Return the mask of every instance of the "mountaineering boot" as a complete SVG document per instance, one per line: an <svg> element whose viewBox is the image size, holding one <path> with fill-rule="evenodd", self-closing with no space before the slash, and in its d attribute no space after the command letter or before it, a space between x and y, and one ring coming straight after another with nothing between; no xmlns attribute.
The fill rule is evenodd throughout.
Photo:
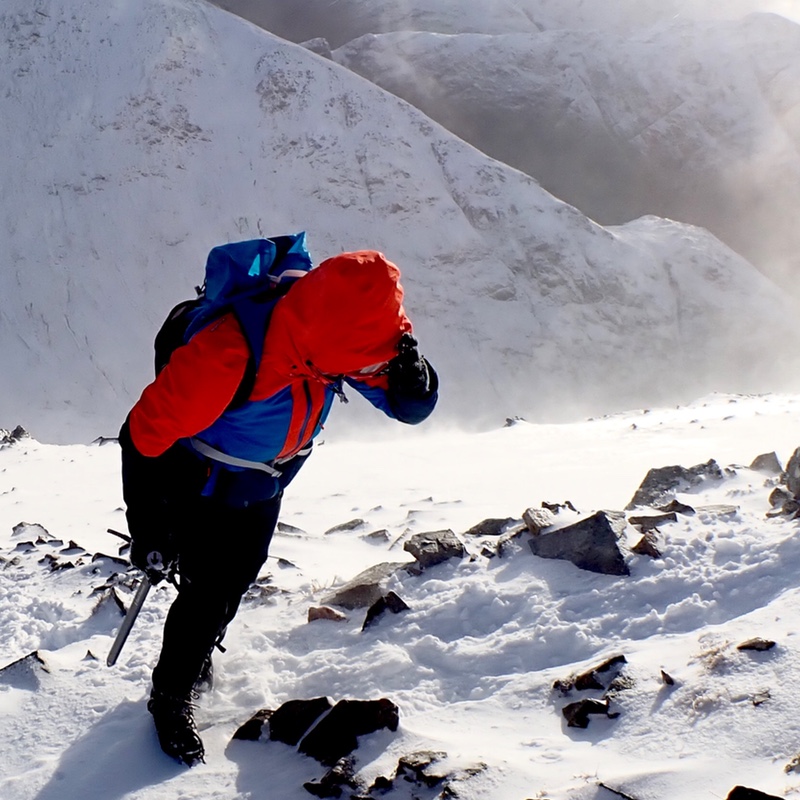
<svg viewBox="0 0 800 800"><path fill-rule="evenodd" d="M152 714L161 749L168 755L190 766L204 761L204 746L197 732L193 714L193 706L190 699L167 695L153 690L147 705L148 711Z"/></svg>
<svg viewBox="0 0 800 800"><path fill-rule="evenodd" d="M211 655L208 655L204 661L199 675L193 686L193 694L196 695L206 693L212 690L214 685L214 669Z"/></svg>

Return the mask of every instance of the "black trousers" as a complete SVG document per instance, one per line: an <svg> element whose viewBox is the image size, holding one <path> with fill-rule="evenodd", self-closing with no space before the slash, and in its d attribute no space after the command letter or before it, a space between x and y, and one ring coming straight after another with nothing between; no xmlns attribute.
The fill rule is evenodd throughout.
<svg viewBox="0 0 800 800"><path fill-rule="evenodd" d="M199 675L204 662L236 614L243 594L256 579L267 558L269 546L278 517L281 499L279 494L273 499L253 504L243 509L227 507L212 498L200 497L186 512L185 523L178 532L179 592L169 610L163 633L162 651L152 677L154 691L184 697L188 695Z"/></svg>
<svg viewBox="0 0 800 800"><path fill-rule="evenodd" d="M280 510L282 485L272 498L252 501L245 507L234 507L216 496L205 497L202 492L209 475L209 464L178 444L157 458L147 458L138 453L131 440L126 422L120 432L123 489L128 527L133 538L157 549L168 540L178 552L179 592L169 610L163 633L162 651L153 673L153 688L157 691L182 697L188 696L201 671L204 662L236 614L242 597L265 562ZM285 476L286 484L293 477L304 459L297 459Z"/></svg>

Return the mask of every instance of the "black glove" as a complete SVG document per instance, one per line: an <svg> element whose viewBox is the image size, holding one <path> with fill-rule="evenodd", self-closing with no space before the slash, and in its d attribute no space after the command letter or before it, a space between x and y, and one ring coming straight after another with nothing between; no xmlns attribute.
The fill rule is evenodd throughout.
<svg viewBox="0 0 800 800"><path fill-rule="evenodd" d="M131 563L145 573L151 585L156 585L164 579L172 581L176 572L177 562L177 554L168 540L157 543L139 538L132 538L129 556Z"/></svg>
<svg viewBox="0 0 800 800"><path fill-rule="evenodd" d="M390 389L393 393L405 396L423 396L429 391L429 373L426 361L419 351L417 340L410 333L405 333L401 336L398 346L398 354L388 364L388 378Z"/></svg>

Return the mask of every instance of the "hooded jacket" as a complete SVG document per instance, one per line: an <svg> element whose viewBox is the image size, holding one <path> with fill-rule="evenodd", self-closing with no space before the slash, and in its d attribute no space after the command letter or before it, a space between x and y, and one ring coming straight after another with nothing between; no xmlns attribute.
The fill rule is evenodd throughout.
<svg viewBox="0 0 800 800"><path fill-rule="evenodd" d="M409 404L394 398L382 369L396 354L399 337L413 328L403 309L403 291L398 268L377 251L358 251L329 258L298 281L275 306L265 338L261 362L251 394L245 403L233 409L228 408L243 378L249 358L248 345L235 317L229 313L195 334L187 344L175 350L167 365L144 391L130 413L130 436L138 451L145 456L158 457L178 441L195 437L228 455L253 461L268 462L290 458L308 445L319 432L344 381L388 415L415 424L429 415L436 403L436 376L432 369L429 391Z"/></svg>

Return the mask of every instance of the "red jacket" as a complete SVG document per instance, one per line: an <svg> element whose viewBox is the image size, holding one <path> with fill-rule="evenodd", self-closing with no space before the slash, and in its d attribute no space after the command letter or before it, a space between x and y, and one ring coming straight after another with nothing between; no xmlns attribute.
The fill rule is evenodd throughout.
<svg viewBox="0 0 800 800"><path fill-rule="evenodd" d="M344 376L376 405L391 414L379 397L387 387L385 375L370 377L360 372L384 364L394 357L400 335L412 329L402 305L403 293L398 268L377 251L359 251L330 258L299 280L276 305L271 318L254 387L244 410L235 412L236 420L227 450L225 419L235 414L226 411L242 379L249 359L248 346L235 318L230 313L195 334L187 344L174 351L167 366L146 389L130 413L130 433L135 446L144 456L158 456L180 439L202 434L211 428L217 438L212 445L237 456L236 448L258 452L258 461L289 456L305 446L318 431L331 405L333 378Z"/></svg>

